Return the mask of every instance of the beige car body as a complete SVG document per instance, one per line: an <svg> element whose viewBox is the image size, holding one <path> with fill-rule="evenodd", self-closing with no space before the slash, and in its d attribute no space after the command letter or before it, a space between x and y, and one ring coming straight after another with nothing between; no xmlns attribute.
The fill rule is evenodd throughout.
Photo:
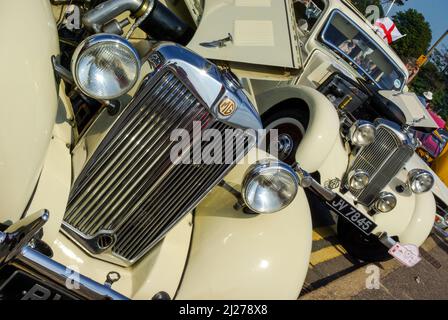
<svg viewBox="0 0 448 320"><path fill-rule="evenodd" d="M122 267L94 258L59 232L71 186L90 155L115 120L104 110L85 134L80 137L72 127L73 113L69 98L65 95L64 82L57 88L50 58L59 54L55 17L59 11L53 15L48 0L36 0L24 2L11 1L0 4L2 21L15 27L13 32L2 31L3 48L1 54L2 71L9 77L3 77L1 84L4 99L0 107L2 124L0 145L2 152L0 157L1 223L9 224L44 208L50 212L50 218L44 228L43 240L53 248L54 260L100 283L104 283L109 272L120 272L121 278L112 288L131 299L151 299L157 292L164 291L174 298L189 299L297 299L307 272L311 245L311 218L307 200L302 189L290 206L274 215L247 215L232 208L236 200L226 191L217 186L193 212L187 215L143 258L131 267ZM238 189L249 163L242 162L224 179ZM18 12L33 25L15 23L12 12ZM17 41L17 34L27 34L28 41ZM261 151L257 154L262 158L271 157ZM147 66L143 66L143 75L149 71ZM136 47L145 48L145 43L139 43Z"/></svg>
<svg viewBox="0 0 448 320"><path fill-rule="evenodd" d="M2 8L2 21L13 25L12 16L5 12L21 12L23 17L36 22L36 26L30 30L26 24L15 24L15 33L2 32L2 36L13 50L3 51L0 62L9 78L0 84L9 89L0 109L2 113L1 149L11 150L12 154L0 158L0 188L2 196L0 215L0 222L15 222L23 215L45 208L50 211L51 217L44 229L44 240L52 246L55 260L101 283L110 271L119 271L122 279L112 287L126 296L136 299L148 299L161 290L178 299L268 299L296 299L306 276L311 248L311 223L309 207L303 190L289 207L274 215L247 216L231 208L235 199L217 186L194 212L188 215L171 230L164 239L139 262L131 267L125 268L99 260L88 254L59 232L71 185L113 121L106 111L102 113L88 131L79 140L71 125L73 117L70 101L65 95L63 85L59 89L59 100L56 95L55 82L51 69L50 56L58 54L56 27L48 0L37 0L30 2L8 2L7 8ZM307 136L301 146L298 160L309 172L320 171L323 179L340 175L346 167L348 158L345 148L339 141L339 123L336 112L328 99L313 88L295 83L303 73L306 59L295 36L299 31L295 25L291 1L263 0L207 0L201 19L196 15L199 1L187 0L186 4L199 28L189 47L207 57L232 68L240 77L245 87L262 113L291 98L305 103L309 107L312 119ZM412 196L396 209L398 213L378 218L382 229L408 237L410 243L420 244L423 238L420 226L428 221L419 217L420 208L432 208L435 199L425 196L419 198ZM236 28L235 43L241 48L214 48L205 50L199 43L223 39ZM241 163L226 177L226 181L238 189L247 166ZM162 1L177 13L183 14L179 4ZM16 34L28 34L29 41L17 41ZM268 31L268 38L259 33L251 39L258 29ZM284 54L274 55L281 49L285 49ZM329 1L335 7L340 1ZM145 43L138 43L138 47L145 48ZM403 219L408 223L403 228Z"/></svg>

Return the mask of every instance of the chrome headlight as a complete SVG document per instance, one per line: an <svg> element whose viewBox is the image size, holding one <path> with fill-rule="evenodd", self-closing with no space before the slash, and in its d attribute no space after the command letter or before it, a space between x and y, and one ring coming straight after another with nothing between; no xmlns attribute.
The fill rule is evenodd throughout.
<svg viewBox="0 0 448 320"><path fill-rule="evenodd" d="M411 189L414 193L419 194L427 192L431 190L435 182L434 177L431 173L425 170L421 169L412 169L408 174L408 182Z"/></svg>
<svg viewBox="0 0 448 320"><path fill-rule="evenodd" d="M86 95L93 98L103 100L113 99L121 96L127 93L136 83L139 77L140 69L141 65L139 56L137 52L127 40L119 36L110 34L98 34L87 38L78 46L73 55L71 64L71 68L76 85Z"/></svg>
<svg viewBox="0 0 448 320"><path fill-rule="evenodd" d="M242 196L245 203L250 210L260 214L277 212L288 206L294 199L298 190L298 179L294 171L287 165L277 160L266 159L251 165L246 173L242 186Z"/></svg>
<svg viewBox="0 0 448 320"><path fill-rule="evenodd" d="M396 197L392 193L383 191L384 192L381 192L378 199L375 203L374 205L376 210L382 213L386 213L391 211L396 207L397 201Z"/></svg>
<svg viewBox="0 0 448 320"><path fill-rule="evenodd" d="M366 172L360 169L350 172L348 179L349 184L349 188L352 190L358 191L364 189L368 184L370 180L369 174Z"/></svg>
<svg viewBox="0 0 448 320"><path fill-rule="evenodd" d="M376 133L376 127L372 123L365 121L359 120L354 123L350 129L349 134L350 139L353 144L359 147L367 146L374 142Z"/></svg>

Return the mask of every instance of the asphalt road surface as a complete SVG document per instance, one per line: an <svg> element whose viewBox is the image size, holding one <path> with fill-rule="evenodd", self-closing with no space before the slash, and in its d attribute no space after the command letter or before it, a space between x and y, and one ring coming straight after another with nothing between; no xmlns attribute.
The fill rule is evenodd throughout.
<svg viewBox="0 0 448 320"><path fill-rule="evenodd" d="M335 216L310 195L310 203L316 213L313 217L313 245L308 274L300 298L308 300L351 299L385 299L389 300L400 299L448 299L448 241L434 234L427 240L423 247L422 253L425 258L416 266L412 268L403 267L396 259L372 265L351 258L339 243L336 235Z"/></svg>

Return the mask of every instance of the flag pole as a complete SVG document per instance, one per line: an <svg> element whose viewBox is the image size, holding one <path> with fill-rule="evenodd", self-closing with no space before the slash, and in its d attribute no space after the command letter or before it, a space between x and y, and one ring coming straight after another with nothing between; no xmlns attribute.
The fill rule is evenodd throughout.
<svg viewBox="0 0 448 320"><path fill-rule="evenodd" d="M417 61L417 65L419 68L423 66L429 59L431 55L432 55L436 48L443 40L448 34L448 30L445 31L445 32L432 46L425 55L425 54L421 55ZM415 76L419 73L420 69L418 69L413 78L409 81L408 80L408 85L414 78L415 80ZM420 62L418 61L421 60Z"/></svg>
<svg viewBox="0 0 448 320"><path fill-rule="evenodd" d="M389 7L389 8L386 13L385 16L388 16L396 1L397 0L393 0L390 6Z"/></svg>
<svg viewBox="0 0 448 320"><path fill-rule="evenodd" d="M448 34L448 30L446 30L444 34L438 39L428 51L429 52L425 55L429 57L433 53L436 48L443 40Z"/></svg>

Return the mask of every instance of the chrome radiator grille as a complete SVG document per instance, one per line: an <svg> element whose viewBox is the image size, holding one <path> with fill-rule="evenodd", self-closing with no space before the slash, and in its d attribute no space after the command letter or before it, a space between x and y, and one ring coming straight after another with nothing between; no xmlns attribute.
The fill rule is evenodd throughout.
<svg viewBox="0 0 448 320"><path fill-rule="evenodd" d="M194 208L209 190L232 168L234 163L244 156L250 145L240 129L241 138L228 142L213 141L200 145L200 137L193 137L193 121L199 121L202 129L212 128L218 130L224 135L224 131L230 128L227 124L217 121L207 108L200 103L189 89L171 72L166 72L146 86L135 100L129 105L96 151L75 183L69 198L68 208L64 217L64 231L75 240L83 239L83 246L91 252L116 258L126 266L134 263L156 244L177 221ZM196 148L212 147L214 143L219 143L218 148L232 150L235 161L229 164L194 164L173 164L170 159L170 151L177 142L170 139L170 134L175 129L184 129L190 133L190 143L183 158L188 156L194 159ZM110 234L112 244L103 253L100 249L104 241L100 234Z"/></svg>
<svg viewBox="0 0 448 320"><path fill-rule="evenodd" d="M391 180L399 171L411 157L414 151L410 146L402 142L398 135L391 130L383 126L378 126L375 141L370 145L361 149L359 153L356 157L349 171L350 172L359 169L368 173L370 177L370 181L367 187L360 191L351 191L360 203L369 206L375 201L378 195Z"/></svg>

